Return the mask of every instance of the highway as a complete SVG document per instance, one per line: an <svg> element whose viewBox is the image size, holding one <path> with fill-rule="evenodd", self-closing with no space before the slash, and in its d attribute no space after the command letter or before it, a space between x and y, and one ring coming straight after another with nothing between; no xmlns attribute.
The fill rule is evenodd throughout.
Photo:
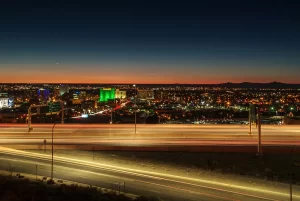
<svg viewBox="0 0 300 201"><path fill-rule="evenodd" d="M134 125L122 125L118 124L108 125L94 124L90 125L84 124L79 125L65 124L56 124L54 131L54 144L59 145L92 145L115 146L187 146L210 145L257 145L257 130L254 125L252 135L248 134L249 130L249 126L245 125L147 125L143 124L137 125L137 133L134 132ZM51 138L52 125L33 125L34 131L28 132L27 125L18 125L0 124L0 144L41 144L45 138L48 142ZM280 125L262 125L262 141L264 145L300 145L300 126Z"/></svg>
<svg viewBox="0 0 300 201"><path fill-rule="evenodd" d="M158 197L164 200L206 201L219 200L236 201L241 200L245 201L260 200L267 200L271 201L288 200L289 196L289 190L288 185L283 185L276 187L262 187L258 184L254 186L252 184L242 185L217 181L213 181L202 179L197 179L180 176L147 171L142 170L109 165L102 163L85 160L81 160L73 158L67 158L60 156L54 156L54 177L61 179L99 186L110 189L121 184L121 191L124 191L124 181L125 183L125 192L140 195L150 195ZM36 174L36 165L38 165L38 175L45 176L50 176L50 156L45 154L33 153L2 147L0 147L0 169L7 169L10 165L11 171ZM293 200L300 200L299 190L298 187L294 187L294 191Z"/></svg>

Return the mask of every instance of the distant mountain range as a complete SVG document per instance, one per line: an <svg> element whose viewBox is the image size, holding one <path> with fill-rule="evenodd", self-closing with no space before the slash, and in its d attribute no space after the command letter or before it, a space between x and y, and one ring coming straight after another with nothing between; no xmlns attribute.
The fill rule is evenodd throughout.
<svg viewBox="0 0 300 201"><path fill-rule="evenodd" d="M280 89L287 88L296 89L300 89L300 84L289 84L277 82L265 83L252 83L248 82L238 83L231 83L230 82L226 83L218 84L217 86L223 87L234 88L276 88Z"/></svg>
<svg viewBox="0 0 300 201"><path fill-rule="evenodd" d="M261 88L268 89L266 88L277 89L300 89L300 84L289 84L277 82L265 83L253 83L249 82L235 83L227 82L229 83L213 84L139 84L139 86L147 86L151 87L160 86L178 86L189 87L187 86L193 87L200 86L204 87L208 87L235 88L242 88L257 89Z"/></svg>

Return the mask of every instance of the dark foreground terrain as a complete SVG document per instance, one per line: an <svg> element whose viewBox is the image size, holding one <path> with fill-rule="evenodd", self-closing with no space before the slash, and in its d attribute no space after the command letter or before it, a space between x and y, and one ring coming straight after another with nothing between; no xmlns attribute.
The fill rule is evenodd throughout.
<svg viewBox="0 0 300 201"><path fill-rule="evenodd" d="M119 194L113 191L103 191L98 188L94 187L88 187L80 186L76 184L69 185L63 184L47 184L46 182L38 181L34 181L24 178L16 178L9 176L0 176L0 201L159 201L155 198L148 198L143 196L135 198L128 197L123 194Z"/></svg>

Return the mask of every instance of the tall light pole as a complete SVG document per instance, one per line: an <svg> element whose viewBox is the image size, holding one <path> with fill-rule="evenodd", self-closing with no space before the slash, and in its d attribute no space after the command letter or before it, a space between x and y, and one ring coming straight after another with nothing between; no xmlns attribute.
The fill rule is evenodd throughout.
<svg viewBox="0 0 300 201"><path fill-rule="evenodd" d="M55 123L52 128L52 154L51 169L51 179L53 182L53 159L54 151L53 146L54 132L54 128L56 125L56 123Z"/></svg>
<svg viewBox="0 0 300 201"><path fill-rule="evenodd" d="M251 104L249 104L249 133L251 136L252 132L252 115L251 108Z"/></svg>
<svg viewBox="0 0 300 201"><path fill-rule="evenodd" d="M14 113L14 122L12 123L16 123L15 110L15 108L13 109Z"/></svg>
<svg viewBox="0 0 300 201"><path fill-rule="evenodd" d="M111 108L111 117L110 124L114 123L113 122L113 108Z"/></svg>
<svg viewBox="0 0 300 201"><path fill-rule="evenodd" d="M33 130L33 128L31 126L32 114L31 112L32 108L38 108L38 109L40 112L40 108L45 106L49 106L47 104L44 104L40 105L31 105L28 109L28 128L29 132ZM61 124L65 123L64 122L64 106L63 101L60 101L61 107L61 114L62 112L61 120Z"/></svg>
<svg viewBox="0 0 300 201"><path fill-rule="evenodd" d="M44 106L48 106L44 104L42 105L31 105L28 109L28 128L29 132L33 130L33 128L31 126L31 118L32 120L31 115L32 117L31 110L33 108L39 108Z"/></svg>
<svg viewBox="0 0 300 201"><path fill-rule="evenodd" d="M61 109L61 124L64 124L64 103L61 99L60 101Z"/></svg>
<svg viewBox="0 0 300 201"><path fill-rule="evenodd" d="M292 186L293 178L292 175L293 177L292 172L292 166L293 168L292 157L293 153L296 146L297 145L293 145L293 146L290 153L290 201L292 201Z"/></svg>
<svg viewBox="0 0 300 201"><path fill-rule="evenodd" d="M137 107L136 109L137 105L137 96L136 91L137 93L136 89L136 85L135 84L133 85L135 88L134 94L135 100L135 135L136 133L136 119L137 121L136 111Z"/></svg>
<svg viewBox="0 0 300 201"><path fill-rule="evenodd" d="M262 149L261 134L261 113L259 109L260 108L257 108L258 118L258 147L257 154L258 156L262 156Z"/></svg>

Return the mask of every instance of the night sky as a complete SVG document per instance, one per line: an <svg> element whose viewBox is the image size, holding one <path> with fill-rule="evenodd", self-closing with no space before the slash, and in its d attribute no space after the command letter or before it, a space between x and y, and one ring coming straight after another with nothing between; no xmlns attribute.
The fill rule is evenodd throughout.
<svg viewBox="0 0 300 201"><path fill-rule="evenodd" d="M211 1L153 1L115 1L111 0L103 1L76 1L52 1L48 0L34 1L18 1L10 0L6 2L1 1L0 10L0 82L61 83L177 83L185 84L192 83L255 82L269 82L276 81L288 83L300 83L300 3L288 1L243 0L233 1L227 0Z"/></svg>

